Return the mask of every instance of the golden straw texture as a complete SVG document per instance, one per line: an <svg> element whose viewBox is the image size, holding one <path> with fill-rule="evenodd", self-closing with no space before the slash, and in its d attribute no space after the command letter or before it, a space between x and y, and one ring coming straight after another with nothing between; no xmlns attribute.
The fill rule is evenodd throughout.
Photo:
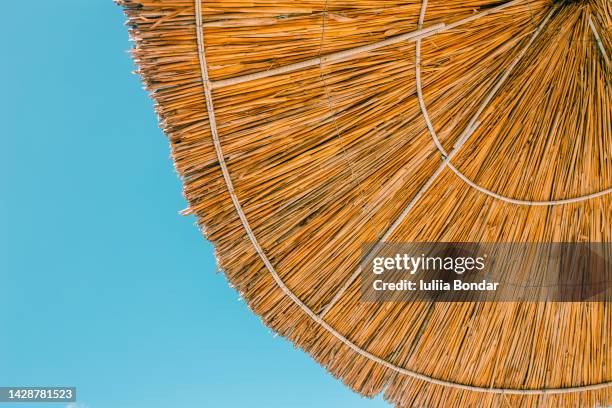
<svg viewBox="0 0 612 408"><path fill-rule="evenodd" d="M573 1L422 1L366 0L279 1L122 0L135 44L133 53L143 79L153 98L189 203L188 213L195 214L207 238L215 245L220 268L264 323L303 349L355 391L369 397L383 391L389 401L401 407L504 406L592 407L612 404L612 308L608 303L367 303L360 301L358 271L362 244L376 242L442 241L455 242L611 242L611 193L561 205L552 203L612 189L612 75L607 56L612 54L612 4L607 0ZM506 202L472 187L441 161L455 147L451 164L468 180L490 192L519 201L551 203L537 206ZM349 50L401 37L365 52ZM294 69L273 70L316 59L319 63ZM239 82L232 79L272 71L271 75ZM436 31L414 38L410 33L433 27ZM426 125L424 105L434 132ZM422 90L417 93L417 66Z"/></svg>

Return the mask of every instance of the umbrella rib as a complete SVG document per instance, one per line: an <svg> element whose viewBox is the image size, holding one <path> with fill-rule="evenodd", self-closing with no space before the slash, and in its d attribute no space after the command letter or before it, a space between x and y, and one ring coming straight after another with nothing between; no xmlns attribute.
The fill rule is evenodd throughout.
<svg viewBox="0 0 612 408"><path fill-rule="evenodd" d="M563 199L537 201L539 200L524 200L511 198L492 191L478 184L470 179L449 161L447 165L458 177L471 187L484 194L504 202L517 205L536 206L548 206L572 204L600 197L612 193L612 187L596 192L576 197ZM416 56L415 60L416 82L417 95L422 114L432 138L443 159L448 156L438 137L431 120L428 111L424 98L422 86L421 67L421 48L422 38L416 38ZM594 26L590 16L589 17L589 24L607 64L608 59L598 34ZM427 0L423 0L418 26L419 30L424 23L425 13L427 5Z"/></svg>
<svg viewBox="0 0 612 408"><path fill-rule="evenodd" d="M386 46L395 44L404 41L414 41L421 38L425 38L460 26L476 20L487 15L495 13L509 7L520 3L525 0L513 0L449 24L441 23L433 25L427 28L418 30L392 37L376 42L332 53L322 56L283 66L277 68L210 82L211 88L216 89L292 72L310 67L319 66L329 63L334 63L353 58L362 53L375 50Z"/></svg>
<svg viewBox="0 0 612 408"><path fill-rule="evenodd" d="M321 312L321 316L325 316L344 294L361 273L361 265L368 263L373 257L385 242L395 231L424 194L433 184L439 175L440 175L460 149L480 125L479 118L482 113L486 108L531 46L553 14L556 10L558 6L555 6L540 24L526 45L512 62L508 68L496 83L492 90L489 92L449 153L443 157L443 160L431 177L429 178L404 209L397 218L379 239L375 245L368 251L360 265Z"/></svg>
<svg viewBox="0 0 612 408"><path fill-rule="evenodd" d="M595 25L594 24L590 15L589 14L588 20L588 24L595 38L598 47L604 59L606 66L610 66L610 61L608 56Z"/></svg>
<svg viewBox="0 0 612 408"><path fill-rule="evenodd" d="M356 353L391 370L410 377L433 384L461 390L484 393L526 395L536 395L559 394L602 389L606 387L612 386L612 381L582 386L562 388L540 389L525 389L481 387L444 380L425 375L396 365L386 360L376 356L361 348L345 337L311 309L296 295L286 286L267 257L257 240L247 218L235 193L232 180L224 156L217 129L212 94L212 87L208 76L203 35L202 18L202 0L194 0L195 6L196 36L201 78L205 96L206 107L209 117L209 123L215 151L229 195L246 233L254 248L279 288L308 316L337 339ZM474 125L468 130L473 131ZM465 134L469 136L469 131Z"/></svg>

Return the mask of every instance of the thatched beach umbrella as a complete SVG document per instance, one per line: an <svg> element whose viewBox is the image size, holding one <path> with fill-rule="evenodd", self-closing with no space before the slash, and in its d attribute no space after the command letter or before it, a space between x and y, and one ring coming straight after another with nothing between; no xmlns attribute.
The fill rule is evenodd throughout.
<svg viewBox="0 0 612 408"><path fill-rule="evenodd" d="M382 391L390 402L407 407L510 406L598 406L612 403L612 305L608 303L490 302L437 303L427 302L370 303L361 301L359 286L362 243L425 241L468 242L612 242L612 186L612 3L608 0L561 1L293 0L122 0L136 45L133 54L147 88L151 91L189 202L187 213L195 214L207 238L215 245L220 267L254 312L271 328L303 349L355 391L370 397Z"/></svg>

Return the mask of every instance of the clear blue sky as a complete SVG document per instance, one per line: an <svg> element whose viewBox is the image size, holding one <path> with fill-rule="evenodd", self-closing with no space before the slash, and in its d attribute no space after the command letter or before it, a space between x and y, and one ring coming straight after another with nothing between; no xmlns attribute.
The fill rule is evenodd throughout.
<svg viewBox="0 0 612 408"><path fill-rule="evenodd" d="M177 215L186 206L169 155L169 150L149 100L133 70L127 50L131 48L121 9L109 0L36 1L32 2L3 2L0 28L2 89L0 119L0 385L75 385L78 389L79 408L234 407L387 407L381 399L365 400L347 389L304 354L282 338L274 337L247 308L216 268L211 246L201 237L193 219Z"/></svg>

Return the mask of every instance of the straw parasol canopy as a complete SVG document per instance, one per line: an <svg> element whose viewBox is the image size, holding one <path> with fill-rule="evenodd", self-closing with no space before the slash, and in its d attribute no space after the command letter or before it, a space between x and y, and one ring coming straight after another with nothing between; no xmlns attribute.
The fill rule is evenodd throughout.
<svg viewBox="0 0 612 408"><path fill-rule="evenodd" d="M359 270L363 243L408 242L612 242L612 186L612 3L608 0L559 1L305 0L122 0L135 45L133 54L147 89L151 92L189 203L186 214L195 214L205 236L215 245L219 265L238 292L266 325L301 348L350 388L367 397L383 392L386 399L400 407L510 406L515 407L592 407L612 404L612 303L496 302L362 302Z"/></svg>

